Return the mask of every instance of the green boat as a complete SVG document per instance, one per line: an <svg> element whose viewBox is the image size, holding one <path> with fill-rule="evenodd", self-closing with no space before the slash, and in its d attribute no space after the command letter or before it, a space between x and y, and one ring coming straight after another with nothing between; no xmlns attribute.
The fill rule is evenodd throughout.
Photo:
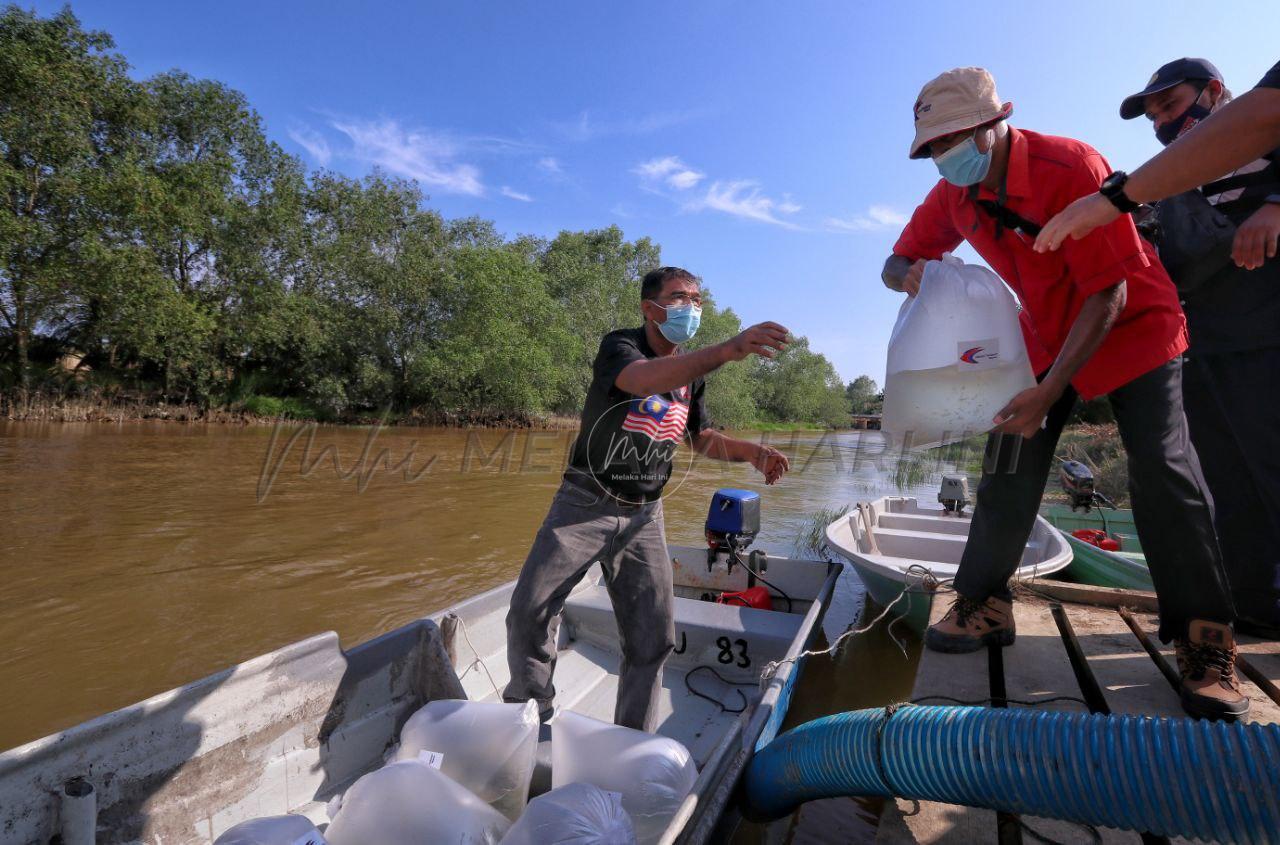
<svg viewBox="0 0 1280 845"><path fill-rule="evenodd" d="M1076 582L1098 586L1145 590L1154 588L1133 520L1132 511L1125 509L1095 508L1088 511L1074 511L1067 505L1046 505L1041 511L1042 515L1065 536L1073 551L1073 560L1063 573ZM1072 532L1081 529L1098 529L1121 542L1121 551L1109 551L1073 536Z"/></svg>

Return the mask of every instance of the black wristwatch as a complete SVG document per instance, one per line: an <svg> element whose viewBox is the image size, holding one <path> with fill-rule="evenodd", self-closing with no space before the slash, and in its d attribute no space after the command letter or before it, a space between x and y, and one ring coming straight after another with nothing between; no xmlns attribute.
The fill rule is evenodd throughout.
<svg viewBox="0 0 1280 845"><path fill-rule="evenodd" d="M1133 202L1123 191L1129 175L1123 171L1114 171L1105 178L1100 185L1099 192L1105 197L1122 213L1131 213L1140 208L1140 204Z"/></svg>

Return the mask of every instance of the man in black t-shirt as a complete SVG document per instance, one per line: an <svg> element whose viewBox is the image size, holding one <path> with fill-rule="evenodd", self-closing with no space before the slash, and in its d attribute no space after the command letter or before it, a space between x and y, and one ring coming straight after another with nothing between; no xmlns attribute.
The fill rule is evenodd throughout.
<svg viewBox="0 0 1280 845"><path fill-rule="evenodd" d="M509 681L502 697L510 703L537 699L544 719L551 713L558 618L568 595L594 562L600 562L620 633L622 658L614 721L620 725L650 731L655 727L663 664L675 646L672 567L665 540L661 497L680 443L686 442L698 453L725 461L751 462L772 485L790 468L786 456L771 447L725 436L711 428L704 403L704 376L722 365L755 354L770 357L786 347L787 329L771 321L754 326L727 341L687 353L680 347L696 333L702 308L698 278L681 268L665 267L647 273L641 283L642 327L611 332L601 342L569 466L517 581L507 618Z"/></svg>

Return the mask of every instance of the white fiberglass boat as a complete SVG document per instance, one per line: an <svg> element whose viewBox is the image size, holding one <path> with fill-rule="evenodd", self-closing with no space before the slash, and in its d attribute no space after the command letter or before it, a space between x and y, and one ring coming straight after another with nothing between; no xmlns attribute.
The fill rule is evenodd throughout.
<svg viewBox="0 0 1280 845"><path fill-rule="evenodd" d="M856 504L855 508L826 527L826 542L853 565L872 598L883 607L893 604L892 614L905 618L919 630L927 624L931 595L930 584L947 581L955 576L968 536L971 517L951 501L948 507L924 507L916 498L890 496ZM1071 563L1072 551L1064 537L1042 517L1038 516L1014 578L1027 580L1059 571Z"/></svg>

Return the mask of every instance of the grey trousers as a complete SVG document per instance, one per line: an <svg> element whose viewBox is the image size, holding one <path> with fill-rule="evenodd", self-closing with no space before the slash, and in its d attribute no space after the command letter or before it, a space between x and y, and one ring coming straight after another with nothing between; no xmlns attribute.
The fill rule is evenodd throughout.
<svg viewBox="0 0 1280 845"><path fill-rule="evenodd" d="M559 616L569 594L596 561L601 564L618 625L622 657L614 721L619 725L652 732L656 728L658 699L662 684L662 668L675 645L672 566L666 545L661 501L640 505L623 504L565 481L557 492L519 576L507 618L507 655L511 679L502 696L510 703L536 699L543 711L549 709L556 692L553 684Z"/></svg>
<svg viewBox="0 0 1280 845"><path fill-rule="evenodd" d="M1229 624L1236 617L1213 523L1212 501L1190 438L1183 408L1181 358L1176 358L1108 393L1128 460L1130 493L1135 523L1158 596L1161 641L1185 637L1190 621L1200 619ZM1036 518L1048 473L1054 464L1056 444L1078 396L1070 387L1048 413L1045 428L1013 449L1017 436L990 434L983 474L978 487L969 537L953 584L959 594L981 601L992 595L1010 599L1007 581L1016 569Z"/></svg>

